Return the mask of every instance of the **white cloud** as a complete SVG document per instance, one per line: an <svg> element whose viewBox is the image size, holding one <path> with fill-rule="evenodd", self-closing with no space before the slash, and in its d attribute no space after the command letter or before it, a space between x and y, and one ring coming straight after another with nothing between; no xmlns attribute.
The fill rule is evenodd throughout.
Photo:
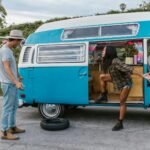
<svg viewBox="0 0 150 150"><path fill-rule="evenodd" d="M6 19L7 19L7 23L9 24L16 23L31 22L39 20L43 20L43 21L50 17L50 18L54 16L51 16L47 14L42 14L39 12L32 12L24 11L20 12L16 11L11 10L13 11L8 11L8 14L9 14Z"/></svg>
<svg viewBox="0 0 150 150"><path fill-rule="evenodd" d="M47 20L55 17L70 16L75 16L88 15L92 14L105 12L113 9L114 10L119 10L119 4L123 2L127 4L127 8L133 8L138 7L139 4L142 3L142 0L130 1L132 0L74 0L76 1L70 0L58 0L60 1L52 0L38 0L34 1L28 0L10 0L8 1L3 1L3 4L8 12L7 21L8 24L16 23L31 22L37 20Z"/></svg>

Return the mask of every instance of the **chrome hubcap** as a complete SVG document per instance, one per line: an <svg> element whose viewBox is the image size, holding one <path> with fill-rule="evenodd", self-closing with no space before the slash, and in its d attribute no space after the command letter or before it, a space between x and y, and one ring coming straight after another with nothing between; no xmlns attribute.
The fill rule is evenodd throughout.
<svg viewBox="0 0 150 150"><path fill-rule="evenodd" d="M48 118L57 118L59 116L61 107L59 106L61 105L49 104L43 104L42 107L43 112L45 117Z"/></svg>

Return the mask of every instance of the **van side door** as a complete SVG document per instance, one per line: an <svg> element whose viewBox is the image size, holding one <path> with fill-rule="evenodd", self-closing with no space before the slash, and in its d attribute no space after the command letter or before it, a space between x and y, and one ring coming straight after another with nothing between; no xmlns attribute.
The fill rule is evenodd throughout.
<svg viewBox="0 0 150 150"><path fill-rule="evenodd" d="M36 59L34 71L34 75L33 90L35 102L39 103L60 104L88 104L88 43L66 43L62 44L40 44L36 46Z"/></svg>
<svg viewBox="0 0 150 150"><path fill-rule="evenodd" d="M150 39L144 39L144 73L146 73L150 72ZM146 80L144 80L144 103L145 107L146 107L150 106L150 81Z"/></svg>

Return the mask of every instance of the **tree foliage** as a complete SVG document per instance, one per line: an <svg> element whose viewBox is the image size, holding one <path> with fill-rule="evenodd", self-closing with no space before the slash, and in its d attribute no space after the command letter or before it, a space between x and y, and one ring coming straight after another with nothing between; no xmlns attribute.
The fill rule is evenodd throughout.
<svg viewBox="0 0 150 150"><path fill-rule="evenodd" d="M140 8L146 11L147 10L149 10L150 12L150 2L143 1L139 6Z"/></svg>
<svg viewBox="0 0 150 150"><path fill-rule="evenodd" d="M5 20L5 16L6 18L7 13L5 9L2 5L2 0L0 0L0 28L4 28L5 24L6 24Z"/></svg>
<svg viewBox="0 0 150 150"><path fill-rule="evenodd" d="M121 3L120 6L121 11L124 12L126 8L127 5L125 3Z"/></svg>
<svg viewBox="0 0 150 150"><path fill-rule="evenodd" d="M58 18L55 18L48 20L44 22L41 21L37 21L32 23L26 23L20 24L16 25L18 24L13 24L8 27L6 27L2 29L0 29L0 36L4 36L9 34L10 30L15 29L19 29L23 31L25 37L27 37L29 34L34 32L38 27L44 23L47 23L57 21L69 19L71 19L71 17L62 17L60 18L56 17ZM127 9L127 5L123 3L122 3L118 6L119 10L111 10L106 13L96 13L95 15L111 14L122 13L133 12L150 11L150 2L143 1L140 5L139 3L139 7L134 9ZM3 15L4 19L7 14L4 8L1 4L1 0L0 1L0 12L3 12L4 16ZM120 5L126 5L126 11L124 10L125 11L120 10ZM73 18L78 18L83 16L74 16L76 17L72 17Z"/></svg>
<svg viewBox="0 0 150 150"><path fill-rule="evenodd" d="M31 23L16 24L11 25L8 27L4 27L4 24L5 17L7 14L6 10L4 8L1 4L1 0L0 1L0 13L1 11L3 15L2 16L0 22L0 27L2 27L4 28L0 29L0 36L5 36L9 34L10 30L14 29L18 29L23 31L25 39L26 38L27 38L29 34L33 33L36 29L44 23L47 23L57 21L69 19L71 19L71 17L65 17L59 18L55 18L45 21L47 22L38 21ZM120 10L120 6L122 3L118 6L118 10L111 10L106 13L98 13L94 15L98 15L109 14L124 13L137 12L146 11L150 11L150 2L143 1L139 6L138 8L132 9L127 9L127 5L125 4L126 5L126 9L123 10L125 11ZM15 51L15 55L17 56L18 59L19 53L20 52L17 48ZM83 16L74 16L76 17L72 17L73 18L78 18Z"/></svg>

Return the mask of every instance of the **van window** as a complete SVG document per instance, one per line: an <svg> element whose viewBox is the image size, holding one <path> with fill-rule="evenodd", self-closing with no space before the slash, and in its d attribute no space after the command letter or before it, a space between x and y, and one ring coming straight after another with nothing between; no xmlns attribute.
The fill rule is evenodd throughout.
<svg viewBox="0 0 150 150"><path fill-rule="evenodd" d="M102 26L101 29L101 36L118 36L123 35L121 36L126 35L136 35L138 31L138 24L127 24L125 25L120 25L106 26Z"/></svg>
<svg viewBox="0 0 150 150"><path fill-rule="evenodd" d="M33 49L31 61L32 65L34 63L34 59L35 49Z"/></svg>
<svg viewBox="0 0 150 150"><path fill-rule="evenodd" d="M80 63L85 62L85 45L81 45L73 46L69 45L65 46L67 45L54 46L50 46L46 45L48 46L40 46L38 47L37 58L37 63L62 63L60 62L69 63Z"/></svg>
<svg viewBox="0 0 150 150"><path fill-rule="evenodd" d="M30 54L31 48L32 47L27 47L24 52L23 58L22 62L24 63L28 63L29 61Z"/></svg>
<svg viewBox="0 0 150 150"><path fill-rule="evenodd" d="M83 38L98 37L99 35L99 27L86 27L88 28L83 27L85 28L81 28L69 29L65 29L63 33L62 39L70 39Z"/></svg>

